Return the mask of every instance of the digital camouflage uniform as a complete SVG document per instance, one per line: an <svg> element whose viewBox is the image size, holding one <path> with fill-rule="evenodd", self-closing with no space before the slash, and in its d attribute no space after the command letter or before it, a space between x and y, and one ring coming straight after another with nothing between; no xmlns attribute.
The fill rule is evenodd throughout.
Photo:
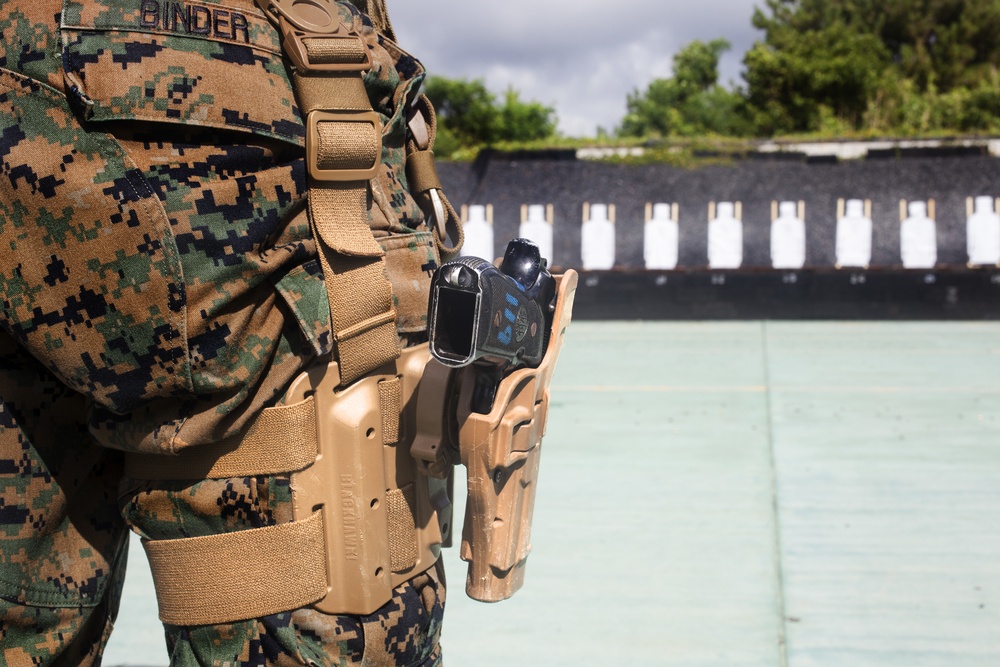
<svg viewBox="0 0 1000 667"><path fill-rule="evenodd" d="M98 665L117 611L126 559L127 528L153 540L199 536L291 522L290 490L287 475L166 483L123 478L123 452L171 453L236 435L310 363L331 353L330 312L305 209L304 131L276 30L251 1L0 0L0 561L0 665ZM444 600L443 580L434 568L397 589L391 603L367 618L329 616L308 608L221 626L165 627L172 665L435 665L441 661L438 643ZM383 166L373 185L368 221L382 244L425 273L436 267L437 254L403 170L407 107L425 75L420 64L374 30L360 3L338 2L342 22L365 37L375 65L364 75L371 103L384 122ZM397 324L405 342L419 342L426 316L405 314Z"/></svg>

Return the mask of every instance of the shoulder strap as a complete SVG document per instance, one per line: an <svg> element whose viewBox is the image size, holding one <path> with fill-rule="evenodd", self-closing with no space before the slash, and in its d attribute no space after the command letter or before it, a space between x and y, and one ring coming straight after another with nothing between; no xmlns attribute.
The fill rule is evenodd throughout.
<svg viewBox="0 0 1000 667"><path fill-rule="evenodd" d="M300 3L289 0L257 0L282 31L285 49L295 68L291 79L306 126L306 154L309 186L308 211L327 290L335 350L344 386L400 356L391 283L386 276L384 253L368 226L370 182L380 168L382 125L379 117L372 109L361 74L372 66L366 42L339 22L335 1Z"/></svg>

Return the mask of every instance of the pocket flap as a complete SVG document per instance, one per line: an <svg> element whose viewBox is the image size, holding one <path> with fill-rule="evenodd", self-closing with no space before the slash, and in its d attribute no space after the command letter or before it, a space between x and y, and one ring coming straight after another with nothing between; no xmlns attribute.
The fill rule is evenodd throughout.
<svg viewBox="0 0 1000 667"><path fill-rule="evenodd" d="M386 271L393 287L394 304L397 314L397 330L401 333L411 333L424 331L427 327L428 296L430 292L431 279L439 264L439 259L432 232L420 231L411 233L378 238L378 242L386 252Z"/></svg>
<svg viewBox="0 0 1000 667"><path fill-rule="evenodd" d="M304 129L281 53L280 34L250 0L226 0L226 4L181 0L64 0L61 24L66 75L70 88L87 107L90 120L145 120L208 126L263 135L300 145L304 143Z"/></svg>

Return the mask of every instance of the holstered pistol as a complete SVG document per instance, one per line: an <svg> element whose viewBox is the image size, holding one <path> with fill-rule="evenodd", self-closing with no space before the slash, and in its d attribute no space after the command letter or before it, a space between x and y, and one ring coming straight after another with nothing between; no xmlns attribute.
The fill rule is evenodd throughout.
<svg viewBox="0 0 1000 667"><path fill-rule="evenodd" d="M450 454L468 468L468 498L462 536L461 558L469 563L466 588L469 597L490 603L511 597L523 584L525 563L531 549L530 535L542 439L544 435L549 401L549 386L571 316L578 276L573 270L554 278L554 289L542 300L547 311L550 300L554 300L548 332L532 366L516 368L517 353L525 354L524 349L504 343L510 338L490 326L493 314L480 306L484 293L466 301L476 304L474 317L480 324L464 328L471 339L452 346L461 354L440 355L436 328L442 325L440 313L431 302L431 350L435 357L424 379L437 377L439 388L449 382L456 401L450 410L458 431L450 437L457 442L457 451ZM448 440L447 428L435 422L426 440L418 434L412 452L425 472L442 474L449 453L434 447L443 439ZM507 347L513 360L504 370L498 349ZM484 278L480 288L467 284L470 293L495 291ZM490 368L499 365L505 374L497 375L497 384L491 388ZM445 364L459 367L449 376L441 363L443 355ZM483 269L482 265L462 260L462 266ZM529 299L535 294L529 286L522 290ZM517 312L511 323L521 324L522 314ZM507 301L514 309L513 300L502 297L493 301ZM503 309L495 319L502 324ZM453 308L450 317L459 315Z"/></svg>

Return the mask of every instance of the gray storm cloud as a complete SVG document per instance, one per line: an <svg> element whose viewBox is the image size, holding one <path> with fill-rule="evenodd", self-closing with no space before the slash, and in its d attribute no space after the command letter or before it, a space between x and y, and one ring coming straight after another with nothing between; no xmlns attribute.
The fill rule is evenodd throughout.
<svg viewBox="0 0 1000 667"><path fill-rule="evenodd" d="M465 0L434 0L421 3L390 0L389 7L400 44L420 58L431 73L454 78L483 78L492 91L501 92L511 85L526 99L534 99L557 108L560 132L572 136L593 135L599 125L610 131L624 116L626 95L635 88L644 89L652 79L670 75L672 54L692 40L728 39L734 50L724 55L720 67L723 84L739 79L742 55L759 35L751 25L753 9L761 0L720 0L716 2L625 0L610 2L555 0L508 0L502 3L476 3Z"/></svg>

